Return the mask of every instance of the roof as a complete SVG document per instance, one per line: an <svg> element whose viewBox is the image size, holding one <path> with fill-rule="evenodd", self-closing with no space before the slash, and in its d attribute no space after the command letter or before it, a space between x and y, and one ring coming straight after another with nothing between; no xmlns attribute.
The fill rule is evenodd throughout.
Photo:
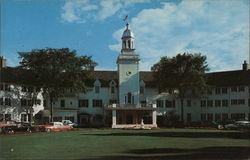
<svg viewBox="0 0 250 160"><path fill-rule="evenodd" d="M206 74L208 78L208 84L216 86L225 86L246 85L250 85L250 70L245 71L241 70L235 70L237 71L232 71L216 72L208 73ZM17 68L13 67L7 67L5 68L1 68L0 71L0 82L11 83L19 84L22 77L26 76L30 76L32 75L29 71L25 70L21 70ZM101 83L101 86L106 87L108 87L110 82L113 80L118 84L118 72L116 71L102 71L98 70L100 71L94 71L92 75L90 76L92 80L89 80L89 81L85 83L89 86L93 86L94 82L94 81L98 79ZM143 80L146 85L146 87L157 87L157 84L155 78L154 80L153 72L147 71L141 71L140 74L140 80ZM27 81L26 85L30 84L32 82Z"/></svg>
<svg viewBox="0 0 250 160"><path fill-rule="evenodd" d="M250 70L245 71L243 70L236 70L234 71L229 71L219 72L207 73L208 80L208 84L216 86L227 86L244 85L250 85Z"/></svg>
<svg viewBox="0 0 250 160"><path fill-rule="evenodd" d="M134 34L129 28L129 24L126 24L126 28L123 33L122 38L122 39L125 38L134 38Z"/></svg>

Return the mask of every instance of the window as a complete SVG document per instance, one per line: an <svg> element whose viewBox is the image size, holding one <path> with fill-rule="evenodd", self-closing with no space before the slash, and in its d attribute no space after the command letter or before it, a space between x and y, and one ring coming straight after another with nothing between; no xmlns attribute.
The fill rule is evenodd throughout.
<svg viewBox="0 0 250 160"><path fill-rule="evenodd" d="M220 113L216 113L215 116L215 121L221 121L221 114Z"/></svg>
<svg viewBox="0 0 250 160"><path fill-rule="evenodd" d="M100 86L95 86L95 93L100 93Z"/></svg>
<svg viewBox="0 0 250 160"><path fill-rule="evenodd" d="M207 92L208 95L211 95L212 93L212 89L208 89Z"/></svg>
<svg viewBox="0 0 250 160"><path fill-rule="evenodd" d="M144 86L140 86L140 94L144 94Z"/></svg>
<svg viewBox="0 0 250 160"><path fill-rule="evenodd" d="M172 101L173 105L173 108L177 107L176 106L175 100Z"/></svg>
<svg viewBox="0 0 250 160"><path fill-rule="evenodd" d="M222 121L224 121L228 119L228 114L227 113L223 113L222 116Z"/></svg>
<svg viewBox="0 0 250 160"><path fill-rule="evenodd" d="M30 86L30 88L29 86L27 91L29 92L33 92L34 90L34 88Z"/></svg>
<svg viewBox="0 0 250 160"><path fill-rule="evenodd" d="M237 101L238 103L237 99L231 99L231 105L237 105Z"/></svg>
<svg viewBox="0 0 250 160"><path fill-rule="evenodd" d="M88 107L88 99L82 99L78 101L78 107Z"/></svg>
<svg viewBox="0 0 250 160"><path fill-rule="evenodd" d="M202 113L201 116L201 121L206 121L206 114Z"/></svg>
<svg viewBox="0 0 250 160"><path fill-rule="evenodd" d="M213 107L213 100L208 100L207 103L207 107Z"/></svg>
<svg viewBox="0 0 250 160"><path fill-rule="evenodd" d="M215 94L221 94L221 88L215 88Z"/></svg>
<svg viewBox="0 0 250 160"><path fill-rule="evenodd" d="M239 105L244 104L245 104L245 99L238 99L238 103Z"/></svg>
<svg viewBox="0 0 250 160"><path fill-rule="evenodd" d="M202 107L206 107L206 100L201 100L201 102L200 106Z"/></svg>
<svg viewBox="0 0 250 160"><path fill-rule="evenodd" d="M46 109L47 105L47 101L45 100L43 100L43 105Z"/></svg>
<svg viewBox="0 0 250 160"><path fill-rule="evenodd" d="M27 105L27 100L25 99L21 99L21 106L23 107Z"/></svg>
<svg viewBox="0 0 250 160"><path fill-rule="evenodd" d="M146 107L146 100L141 100L143 101L140 101L142 107Z"/></svg>
<svg viewBox="0 0 250 160"><path fill-rule="evenodd" d="M222 100L222 107L228 107L228 100Z"/></svg>
<svg viewBox="0 0 250 160"><path fill-rule="evenodd" d="M114 94L115 92L115 87L113 86L111 86L111 93Z"/></svg>
<svg viewBox="0 0 250 160"><path fill-rule="evenodd" d="M21 114L21 122L26 122L27 120L27 115L25 114Z"/></svg>
<svg viewBox="0 0 250 160"><path fill-rule="evenodd" d="M36 105L41 105L41 100L40 99L36 99L35 102Z"/></svg>
<svg viewBox="0 0 250 160"><path fill-rule="evenodd" d="M127 95L128 98L127 101L128 104L131 104L132 98L132 94L129 92Z"/></svg>
<svg viewBox="0 0 250 160"><path fill-rule="evenodd" d="M11 99L9 98L5 98L5 105L7 106L11 106Z"/></svg>
<svg viewBox="0 0 250 160"><path fill-rule="evenodd" d="M239 92L244 92L245 91L245 87L244 86L240 86L239 88Z"/></svg>
<svg viewBox="0 0 250 160"><path fill-rule="evenodd" d="M207 120L209 121L213 121L213 115L214 114L210 113L208 114L207 115Z"/></svg>
<svg viewBox="0 0 250 160"><path fill-rule="evenodd" d="M6 84L5 85L5 91L10 91L10 85Z"/></svg>
<svg viewBox="0 0 250 160"><path fill-rule="evenodd" d="M93 107L102 107L102 100L93 100Z"/></svg>
<svg viewBox="0 0 250 160"><path fill-rule="evenodd" d="M33 106L33 101L31 100L27 100L27 105L29 106Z"/></svg>
<svg viewBox="0 0 250 160"><path fill-rule="evenodd" d="M156 102L157 107L161 107L161 109L164 105L164 101L162 100L158 100L156 101L157 103Z"/></svg>
<svg viewBox="0 0 250 160"><path fill-rule="evenodd" d="M65 120L71 120L69 121L74 122L74 117L72 116L65 116Z"/></svg>
<svg viewBox="0 0 250 160"><path fill-rule="evenodd" d="M221 100L215 100L215 107L221 107Z"/></svg>
<svg viewBox="0 0 250 160"><path fill-rule="evenodd" d="M4 104L3 99L1 96L0 101L0 105L3 105Z"/></svg>
<svg viewBox="0 0 250 160"><path fill-rule="evenodd" d="M174 107L172 101L168 100L166 100L165 103L166 103L166 107L169 108L173 108Z"/></svg>
<svg viewBox="0 0 250 160"><path fill-rule="evenodd" d="M191 117L191 113L187 113L187 122L191 122L192 121Z"/></svg>
<svg viewBox="0 0 250 160"><path fill-rule="evenodd" d="M222 94L227 94L227 88L222 88Z"/></svg>
<svg viewBox="0 0 250 160"><path fill-rule="evenodd" d="M3 122L4 118L4 115L2 114L0 114L0 122Z"/></svg>
<svg viewBox="0 0 250 160"><path fill-rule="evenodd" d="M112 104L117 104L117 100L114 100L110 99L109 102L110 106Z"/></svg>
<svg viewBox="0 0 250 160"><path fill-rule="evenodd" d="M40 86L39 88L38 86L36 89L36 92L40 92L41 90Z"/></svg>
<svg viewBox="0 0 250 160"><path fill-rule="evenodd" d="M243 113L232 113L231 115L231 119L236 120L244 120L245 118L245 114Z"/></svg>
<svg viewBox="0 0 250 160"><path fill-rule="evenodd" d="M7 121L11 121L11 114L5 114L5 120Z"/></svg>
<svg viewBox="0 0 250 160"><path fill-rule="evenodd" d="M237 87L231 87L231 92L237 92Z"/></svg>
<svg viewBox="0 0 250 160"><path fill-rule="evenodd" d="M62 121L62 117L53 117L53 121L58 122Z"/></svg>
<svg viewBox="0 0 250 160"><path fill-rule="evenodd" d="M191 100L187 100L187 107L191 107Z"/></svg>
<svg viewBox="0 0 250 160"><path fill-rule="evenodd" d="M65 100L61 100L60 103L61 108L65 108Z"/></svg>
<svg viewBox="0 0 250 160"><path fill-rule="evenodd" d="M0 90L4 90L4 85L2 84L0 84Z"/></svg>

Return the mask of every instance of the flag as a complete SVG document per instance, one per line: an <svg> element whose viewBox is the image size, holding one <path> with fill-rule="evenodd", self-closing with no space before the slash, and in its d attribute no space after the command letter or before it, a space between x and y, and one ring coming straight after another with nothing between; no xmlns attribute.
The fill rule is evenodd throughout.
<svg viewBox="0 0 250 160"><path fill-rule="evenodd" d="M123 19L123 21L127 20L128 16L127 14Z"/></svg>

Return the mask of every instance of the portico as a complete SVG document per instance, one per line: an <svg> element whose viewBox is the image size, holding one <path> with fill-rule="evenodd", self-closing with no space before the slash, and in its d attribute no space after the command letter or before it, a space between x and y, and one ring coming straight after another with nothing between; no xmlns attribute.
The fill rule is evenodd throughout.
<svg viewBox="0 0 250 160"><path fill-rule="evenodd" d="M115 104L111 106L106 109L112 111L112 128L130 128L139 129L143 128L148 129L152 128L157 127L156 117L157 119L156 112L156 105L154 105L151 107L128 107L130 106L125 107L121 107Z"/></svg>

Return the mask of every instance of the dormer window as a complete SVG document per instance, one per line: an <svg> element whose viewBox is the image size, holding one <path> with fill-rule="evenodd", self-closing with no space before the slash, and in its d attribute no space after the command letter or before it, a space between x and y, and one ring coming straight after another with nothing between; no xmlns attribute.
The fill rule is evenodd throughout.
<svg viewBox="0 0 250 160"><path fill-rule="evenodd" d="M95 93L100 93L100 86L95 86Z"/></svg>
<svg viewBox="0 0 250 160"><path fill-rule="evenodd" d="M111 93L115 93L115 87L113 86L111 86Z"/></svg>
<svg viewBox="0 0 250 160"><path fill-rule="evenodd" d="M97 95L98 93L99 95L100 91L101 84L99 80L96 80L94 84L94 91Z"/></svg>
<svg viewBox="0 0 250 160"><path fill-rule="evenodd" d="M114 80L113 80L109 83L110 89L110 93L113 94L115 93L115 88L116 84Z"/></svg>

